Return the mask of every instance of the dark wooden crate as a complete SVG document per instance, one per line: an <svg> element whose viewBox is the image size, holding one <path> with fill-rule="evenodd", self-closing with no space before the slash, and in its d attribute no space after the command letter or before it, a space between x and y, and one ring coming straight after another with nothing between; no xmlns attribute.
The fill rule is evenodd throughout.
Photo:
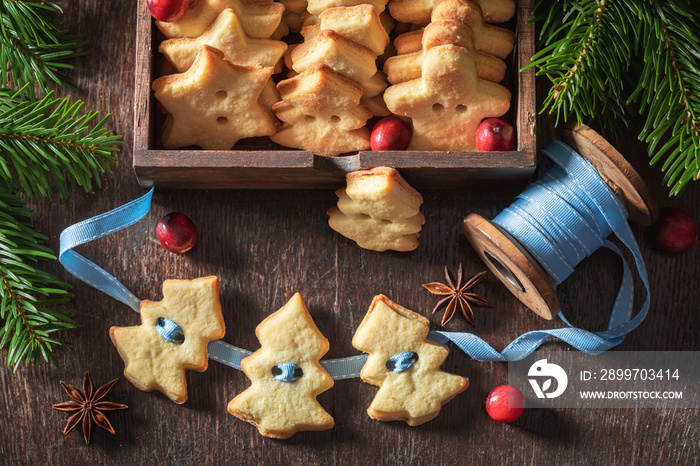
<svg viewBox="0 0 700 466"><path fill-rule="evenodd" d="M223 151L187 150L164 150L159 146L158 137L161 122L151 88L151 83L156 76L157 44L155 25L148 11L146 0L140 0L138 11L136 73L135 81L134 150L133 166L140 185L174 188L304 189L309 188L335 188L344 184L344 174L350 171L378 166L390 166L398 169L408 182L417 188L456 188L523 178L531 174L535 166L535 133L536 110L534 69L517 72L529 62L534 50L534 25L527 22L533 7L533 0L519 0L515 19L511 22L517 34L517 40L504 84L512 92L512 103L508 118L515 124L517 137L517 150L506 152L384 152L364 151L340 157L325 157L306 151L290 150L273 143L267 138L253 138L240 141L233 150Z"/></svg>

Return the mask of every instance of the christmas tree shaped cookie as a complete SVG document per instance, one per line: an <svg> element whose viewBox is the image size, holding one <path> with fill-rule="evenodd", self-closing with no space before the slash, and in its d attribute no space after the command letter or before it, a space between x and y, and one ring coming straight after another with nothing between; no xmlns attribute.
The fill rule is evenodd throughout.
<svg viewBox="0 0 700 466"><path fill-rule="evenodd" d="M282 100L273 106L273 110L279 119L285 123L277 133L271 137L273 141L284 146L308 150L320 155L335 156L345 152L368 149L370 132L364 126L371 115L370 111L360 103L363 91L358 84L336 73L327 65L315 65L295 77L282 81L278 85Z"/></svg>
<svg viewBox="0 0 700 466"><path fill-rule="evenodd" d="M124 376L142 391L159 390L174 402L183 404L187 399L186 370L206 371L208 364L207 346L209 342L224 337L225 329L219 299L218 278L213 276L191 280L166 280L163 284L163 300L156 302L145 300L141 302L141 325L130 327L111 327L110 336L125 364Z"/></svg>
<svg viewBox="0 0 700 466"><path fill-rule="evenodd" d="M386 167L378 167L373 169L353 172L346 175L347 187L335 191L339 199L337 206L328 210L330 227L342 235L356 242L361 248L379 251L384 251L388 249L399 251L409 251L417 248L419 234L426 218L418 211L423 200L420 194L411 187L394 169Z"/></svg>
<svg viewBox="0 0 700 466"><path fill-rule="evenodd" d="M476 50L493 55L502 59L506 58L512 51L516 37L513 32L502 28L486 24L482 15L482 11L478 5L468 0L439 0L432 11L431 22L448 20L455 21L469 30ZM395 39L395 44L400 54L419 51L422 46L422 40L423 30L418 30L405 33Z"/></svg>
<svg viewBox="0 0 700 466"><path fill-rule="evenodd" d="M284 42L268 39L250 39L243 29L239 19L232 9L224 9L212 25L198 38L182 38L165 40L159 45L159 50L174 66L178 72L184 72L191 66L199 50L202 45L209 45L223 52L226 59L232 63L239 65L254 66L258 64L267 67L275 67L288 47Z"/></svg>
<svg viewBox="0 0 700 466"><path fill-rule="evenodd" d="M362 4L353 6L329 8L320 13L318 23L304 27L302 33L306 41L310 40L323 30L333 30L341 36L369 49L376 55L381 55L390 41L389 36L373 6L368 4Z"/></svg>
<svg viewBox="0 0 700 466"><path fill-rule="evenodd" d="M474 58L478 77L484 79L495 82L503 81L506 70L506 65L504 61L488 53L478 52L474 43L473 31L456 20L437 20L430 23L425 29L421 37L422 41L422 50L393 56L387 59L383 69L390 83L395 84L419 78L421 74L421 67L426 51L435 46L450 44L465 48L468 52L474 52Z"/></svg>
<svg viewBox="0 0 700 466"><path fill-rule="evenodd" d="M477 127L484 118L499 117L506 113L510 106L510 92L500 85L478 78L473 54L461 47L453 45L444 45L431 48L426 52L422 65L422 75L420 79L416 79L391 86L385 91L384 98L389 109L395 114L412 118L413 134L408 150L472 151L476 150L475 138Z"/></svg>
<svg viewBox="0 0 700 466"><path fill-rule="evenodd" d="M192 65L185 73L164 76L155 80L152 85L155 97L170 114L167 118L162 131L162 141L165 148L177 148L196 145L209 150L229 150L242 138L273 135L277 130L278 122L268 109L261 103L261 94L273 72L273 68L258 66L241 66L230 63L219 50L203 45Z"/></svg>
<svg viewBox="0 0 700 466"><path fill-rule="evenodd" d="M439 0L392 0L389 5L389 11L396 20L401 22L422 25L427 24L431 19L431 14ZM476 3L483 12L484 21L491 23L498 23L505 22L511 19L515 12L515 0L468 0L472 3Z"/></svg>
<svg viewBox="0 0 700 466"><path fill-rule="evenodd" d="M353 346L369 355L361 371L361 380L380 387L368 410L369 416L376 420L389 421L403 420L413 427L437 417L442 406L468 387L468 379L443 372L439 369L449 353L447 347L426 338L429 331L429 322L425 317L402 307L380 294L375 297L367 313L353 338Z"/></svg>
<svg viewBox="0 0 700 466"><path fill-rule="evenodd" d="M333 387L333 380L318 362L329 349L328 341L319 331L303 303L300 294L296 293L286 305L260 323L255 331L262 347L242 362L242 369L251 382L251 386L232 400L228 406L228 411L235 416L254 425L263 436L281 439L288 438L298 431L309 430L326 430L334 427L334 420L319 404L315 397Z"/></svg>

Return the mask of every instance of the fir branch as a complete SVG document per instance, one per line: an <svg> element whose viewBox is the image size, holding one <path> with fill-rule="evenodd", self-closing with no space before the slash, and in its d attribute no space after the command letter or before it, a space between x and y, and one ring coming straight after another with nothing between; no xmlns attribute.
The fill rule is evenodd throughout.
<svg viewBox="0 0 700 466"><path fill-rule="evenodd" d="M81 113L83 104L80 100L72 104L69 99L54 99L52 91L40 101L27 100L20 92L0 88L0 183L4 183L13 191L20 191L32 198L43 197L52 198L55 186L61 196L66 197L69 190L79 186L89 193L93 191L92 181L101 186L101 174L111 171L111 165L115 161L112 154L120 148L122 138L103 127L110 115L98 120L99 114L95 112Z"/></svg>
<svg viewBox="0 0 700 466"><path fill-rule="evenodd" d="M554 2L546 15L534 19L542 22L541 50L533 56L531 65L538 68L537 74L547 76L553 85L541 109L566 120L574 113L580 124L585 117L600 120L605 129L618 129L620 123L628 124L627 108L632 104L638 104L640 113L646 113L646 123L638 139L647 142L651 165L663 160L662 169L671 195L678 195L689 181L700 178L700 14L693 0L647 0L640 2L629 0L560 0ZM536 8L542 9L545 5L540 0Z"/></svg>
<svg viewBox="0 0 700 466"><path fill-rule="evenodd" d="M61 86L74 89L64 76L64 71L74 67L67 60L86 53L79 49L88 43L80 36L70 34L58 26L58 14L62 12L58 1L0 0L0 83L0 87L8 87L11 83L20 88L26 83L33 84L25 88L30 98L35 98L35 85L45 93L49 90L48 83L53 82Z"/></svg>
<svg viewBox="0 0 700 466"><path fill-rule="evenodd" d="M562 0L552 3L539 0L535 11L547 8L546 16L535 17L543 23L540 36L539 51L533 56L529 65L524 68L537 67L537 75L547 77L553 84L542 106L542 112L556 113L557 124L561 118L566 122L573 112L580 124L585 118L599 117L609 123L626 116L626 97L624 85L634 43L630 33L634 20L629 13L627 0Z"/></svg>
<svg viewBox="0 0 700 466"><path fill-rule="evenodd" d="M644 66L636 89L629 102L640 101L640 112L647 112L646 123L639 137L647 143L651 164L664 160L661 169L665 173L664 180L671 189L670 195L678 195L690 180L700 178L700 12L686 0L672 0L663 2L653 1L645 5L645 18L640 53L644 58Z"/></svg>
<svg viewBox="0 0 700 466"><path fill-rule="evenodd" d="M62 344L51 335L57 331L77 327L70 315L56 311L53 307L68 301L72 295L67 291L68 285L49 274L33 267L37 261L56 259L50 249L45 245L46 237L38 232L26 219L35 215L32 211L26 208L22 199L0 184L0 320L3 324L0 328L0 349L8 347L7 364L15 369L22 363L34 364L38 370L40 360L49 361L58 366L57 362L52 353L53 346Z"/></svg>

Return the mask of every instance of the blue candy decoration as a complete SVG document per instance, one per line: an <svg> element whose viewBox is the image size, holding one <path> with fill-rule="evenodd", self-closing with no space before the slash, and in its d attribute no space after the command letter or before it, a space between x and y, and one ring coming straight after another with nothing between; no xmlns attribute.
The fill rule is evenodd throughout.
<svg viewBox="0 0 700 466"><path fill-rule="evenodd" d="M401 373L408 370L417 362L418 358L418 354L414 352L403 352L397 354L393 356L386 362L386 368L396 373Z"/></svg>
<svg viewBox="0 0 700 466"><path fill-rule="evenodd" d="M280 363L272 368L271 371L274 376L276 380L283 382L293 383L303 376L303 370L294 363Z"/></svg>
<svg viewBox="0 0 700 466"><path fill-rule="evenodd" d="M170 343L176 344L180 344L184 343L185 339L184 333L180 327L173 321L169 319L163 317L159 317L156 321L156 330L161 337Z"/></svg>

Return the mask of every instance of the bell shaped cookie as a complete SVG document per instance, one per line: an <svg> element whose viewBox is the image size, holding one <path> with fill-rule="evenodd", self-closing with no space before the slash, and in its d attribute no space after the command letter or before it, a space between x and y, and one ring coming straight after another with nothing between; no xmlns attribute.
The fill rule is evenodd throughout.
<svg viewBox="0 0 700 466"><path fill-rule="evenodd" d="M228 406L228 411L235 416L254 425L263 436L280 439L288 438L298 431L309 430L326 430L334 427L334 420L315 399L318 395L330 389L334 384L333 380L320 364L320 359L329 349L329 342L318 329L303 303L301 296L297 292L289 302L258 325L256 333L262 347L242 361L242 369L251 382L251 386L232 400Z"/></svg>
<svg viewBox="0 0 700 466"><path fill-rule="evenodd" d="M166 280L163 284L163 300L156 302L145 300L141 302L141 325L129 327L111 327L110 336L125 364L124 376L142 391L158 390L176 403L184 403L187 399L186 370L206 371L208 364L208 342L223 338L225 330L219 299L218 277L213 276L191 280Z"/></svg>
<svg viewBox="0 0 700 466"><path fill-rule="evenodd" d="M429 331L429 321L424 317L393 302L381 294L374 298L368 312L355 333L352 343L354 347L368 354L368 359L361 371L361 379L380 388L367 411L371 418L383 421L404 421L414 427L435 418L439 414L441 407L468 387L468 379L439 370L448 354L448 347L426 338Z"/></svg>

